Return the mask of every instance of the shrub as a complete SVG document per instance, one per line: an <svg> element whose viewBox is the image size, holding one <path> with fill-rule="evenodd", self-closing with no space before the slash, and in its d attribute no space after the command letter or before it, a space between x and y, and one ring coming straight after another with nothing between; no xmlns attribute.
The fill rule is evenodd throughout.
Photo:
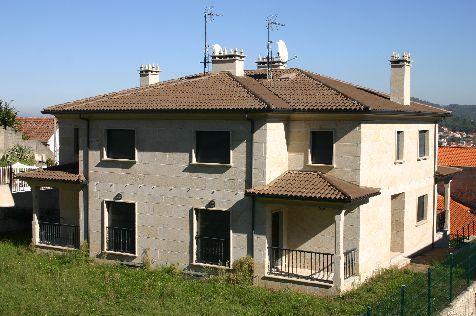
<svg viewBox="0 0 476 316"><path fill-rule="evenodd" d="M24 146L17 144L9 149L1 159L0 161L0 165L7 165L12 164L18 162L28 165L35 165L34 153L31 147Z"/></svg>

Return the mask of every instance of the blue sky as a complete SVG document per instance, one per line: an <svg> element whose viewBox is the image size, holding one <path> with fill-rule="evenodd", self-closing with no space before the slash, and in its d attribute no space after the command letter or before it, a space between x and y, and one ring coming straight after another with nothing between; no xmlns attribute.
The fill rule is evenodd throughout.
<svg viewBox="0 0 476 316"><path fill-rule="evenodd" d="M266 44L265 18L271 14L278 14L280 21L287 25L272 34L273 38L286 40L290 54L300 56L289 66L305 68L316 72L388 92L389 80L388 58L392 51L410 51L415 62L412 69L412 95L438 103L476 104L476 0L445 1L439 0L397 1L368 0L326 1L190 1L134 1L104 0L98 1L30 0L0 1L2 21L0 32L0 98L14 101L14 105L23 115L38 115L45 106L131 87L138 85L138 66L143 63L157 63L162 67L161 81L179 76L200 72L203 36L203 10L206 5L215 5L215 10L223 14L210 25L210 44L218 43L227 48L243 48L247 56L246 69L255 68L254 61L259 53L265 54Z"/></svg>

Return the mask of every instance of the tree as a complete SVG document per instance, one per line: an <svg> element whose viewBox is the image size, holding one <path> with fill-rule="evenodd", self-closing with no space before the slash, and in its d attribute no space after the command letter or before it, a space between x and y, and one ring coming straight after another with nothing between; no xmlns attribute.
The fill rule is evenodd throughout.
<svg viewBox="0 0 476 316"><path fill-rule="evenodd" d="M11 147L0 160L0 166L4 166L13 164L19 162L28 165L35 165L35 156L32 148L25 146L20 145L16 145Z"/></svg>
<svg viewBox="0 0 476 316"><path fill-rule="evenodd" d="M0 99L0 125L5 129L7 129L7 127L10 127L16 130L17 130L18 126L18 121L16 120L18 112L11 106L11 102L8 102Z"/></svg>

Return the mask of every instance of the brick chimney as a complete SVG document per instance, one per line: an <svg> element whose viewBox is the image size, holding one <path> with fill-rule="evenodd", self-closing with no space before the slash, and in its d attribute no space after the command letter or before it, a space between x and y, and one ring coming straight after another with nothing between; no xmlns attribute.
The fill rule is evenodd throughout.
<svg viewBox="0 0 476 316"><path fill-rule="evenodd" d="M229 51L225 48L221 49L221 47L214 50L211 56L212 62L212 73L220 72L225 71L231 72L234 76L244 76L244 62L245 56L243 50L239 51L236 48Z"/></svg>
<svg viewBox="0 0 476 316"><path fill-rule="evenodd" d="M140 76L140 86L146 86L152 84L158 83L159 81L159 75L160 69L158 65L153 64L153 65L149 64L147 65L141 65L139 70Z"/></svg>
<svg viewBox="0 0 476 316"><path fill-rule="evenodd" d="M398 103L404 105L410 105L410 77L411 57L409 53L403 53L402 58L398 53L394 52L389 59L391 67L390 90L390 100Z"/></svg>

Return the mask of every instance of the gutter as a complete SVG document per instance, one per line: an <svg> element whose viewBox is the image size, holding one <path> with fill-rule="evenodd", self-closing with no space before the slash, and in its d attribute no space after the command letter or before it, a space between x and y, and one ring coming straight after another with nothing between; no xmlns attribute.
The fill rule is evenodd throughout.
<svg viewBox="0 0 476 316"><path fill-rule="evenodd" d="M245 192L253 187L253 167L254 153L253 149L254 145L255 120L248 117L248 113L245 114L245 119L250 122L250 152L249 172L247 174L249 177L248 181L245 181ZM254 246L255 224L255 203L256 201L255 196L251 196L251 230L252 234L251 239L250 250L248 254L253 258L254 256Z"/></svg>
<svg viewBox="0 0 476 316"><path fill-rule="evenodd" d="M435 246L435 221L437 210L437 194L434 192L438 189L434 187L437 185L436 178L433 187L433 208L432 229L432 248L436 247ZM437 130L438 123L435 123L434 126L434 174L436 174L437 168L438 143L438 128Z"/></svg>

